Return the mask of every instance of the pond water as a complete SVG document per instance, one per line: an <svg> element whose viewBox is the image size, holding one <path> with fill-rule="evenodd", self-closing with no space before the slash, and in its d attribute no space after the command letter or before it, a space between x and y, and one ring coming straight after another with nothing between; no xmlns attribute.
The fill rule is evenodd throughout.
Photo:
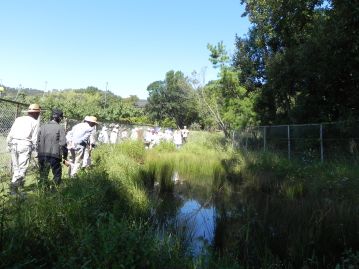
<svg viewBox="0 0 359 269"><path fill-rule="evenodd" d="M207 247L213 243L215 227L215 209L212 205L207 208L203 207L199 202L193 199L190 199L185 201L181 208L178 211L176 216L179 222L188 225L191 231L190 236L188 239L190 244L190 249L193 255L195 256L207 251Z"/></svg>
<svg viewBox="0 0 359 269"><path fill-rule="evenodd" d="M204 193L193 189L191 183L185 182L179 177L178 173L174 173L173 180L175 183L175 190L173 194L158 195L160 196L156 198L160 200L156 209L156 217L160 230L169 230L175 233L180 233L180 237L185 241L189 254L196 256L208 253L208 248L213 245L216 225L216 210L210 193Z"/></svg>
<svg viewBox="0 0 359 269"><path fill-rule="evenodd" d="M238 183L229 182L224 180L219 183L214 180L183 180L176 172L173 178L175 184L174 193L165 194L155 194L158 201L155 211L155 217L160 231L165 231L178 235L185 244L189 254L196 256L217 253L221 255L229 255L253 268L270 266L274 263L280 267L284 265L283 261L295 268L299 268L305 264L309 266L326 267L334 265L342 256L348 245L355 247L358 242L358 227L352 217L352 209L340 206L336 207L332 204L323 204L326 200L321 200L316 197L309 199L287 199L280 196L268 193L266 189L261 190L243 191Z"/></svg>

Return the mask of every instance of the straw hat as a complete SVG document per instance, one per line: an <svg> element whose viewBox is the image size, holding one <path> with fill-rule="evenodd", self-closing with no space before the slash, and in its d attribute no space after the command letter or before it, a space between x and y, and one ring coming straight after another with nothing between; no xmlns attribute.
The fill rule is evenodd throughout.
<svg viewBox="0 0 359 269"><path fill-rule="evenodd" d="M35 104L37 103L33 104L30 104L29 108L28 108L27 112L39 112L39 113L41 112L41 108L40 108L39 104Z"/></svg>
<svg viewBox="0 0 359 269"><path fill-rule="evenodd" d="M95 116L86 116L84 120L85 121L90 122L94 122L92 123L98 124L97 119Z"/></svg>

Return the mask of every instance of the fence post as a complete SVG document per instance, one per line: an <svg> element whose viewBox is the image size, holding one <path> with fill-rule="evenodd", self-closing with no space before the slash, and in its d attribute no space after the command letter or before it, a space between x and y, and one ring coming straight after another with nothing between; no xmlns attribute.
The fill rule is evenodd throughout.
<svg viewBox="0 0 359 269"><path fill-rule="evenodd" d="M321 161L322 163L324 159L323 146L323 131L322 124L320 124L320 149L321 157Z"/></svg>
<svg viewBox="0 0 359 269"><path fill-rule="evenodd" d="M18 116L19 118L20 113L19 108L19 104L17 104L16 107L16 111L15 120Z"/></svg>
<svg viewBox="0 0 359 269"><path fill-rule="evenodd" d="M263 141L264 139L263 143L263 148L265 153L266 149L266 126L263 127L264 129Z"/></svg>
<svg viewBox="0 0 359 269"><path fill-rule="evenodd" d="M288 146L288 160L292 159L291 158L291 149L290 134L290 125L287 126L287 130Z"/></svg>

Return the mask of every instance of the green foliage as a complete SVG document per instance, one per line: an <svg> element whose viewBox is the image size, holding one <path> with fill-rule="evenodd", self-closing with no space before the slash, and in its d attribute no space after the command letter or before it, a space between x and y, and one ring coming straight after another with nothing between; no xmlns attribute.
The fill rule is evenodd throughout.
<svg viewBox="0 0 359 269"><path fill-rule="evenodd" d="M150 121L141 109L135 107L134 103L138 98L134 96L127 99L123 99L111 93L101 91L94 87L89 87L85 89L79 89L59 91L54 91L51 93L45 94L42 96L27 96L27 102L37 102L42 106L49 110L45 111L45 118L48 118L50 114L50 110L55 107L62 109L64 112L66 118L82 120L86 115L95 115L100 121L130 123L149 123Z"/></svg>
<svg viewBox="0 0 359 269"><path fill-rule="evenodd" d="M69 268L110 268L193 268L193 263L190 258L185 256L182 246L177 238L163 233L159 236L149 219L151 206L145 191L138 180L139 164L143 159L144 149L132 141L117 147L107 145L99 147L94 151L94 160L97 168L79 174L75 179L66 179L54 194L40 191L30 195L23 201L10 200L2 204L1 233L1 240L0 267L5 268L34 267Z"/></svg>
<svg viewBox="0 0 359 269"><path fill-rule="evenodd" d="M196 104L194 100L194 93L192 88L188 81L188 79L184 77L183 73L179 71L176 72L172 71L166 72L166 77L164 81L157 81L150 84L147 89L149 93L147 111L152 119L159 122L162 126L162 121L166 124L172 121L175 121L176 125L181 127L185 125L189 125L198 118L198 114L197 116Z"/></svg>
<svg viewBox="0 0 359 269"><path fill-rule="evenodd" d="M229 66L229 57L222 42L217 44L219 45L215 46L209 44L207 48L211 51L210 60L216 68L220 65L219 80L213 82L198 90L200 108L205 111L207 111L207 115L212 117L212 121L216 122L228 137L229 134L229 129L242 128L250 124L253 125L256 123L256 116L253 106L258 95L253 92L248 92L242 85L239 79L239 74L237 70Z"/></svg>
<svg viewBox="0 0 359 269"><path fill-rule="evenodd" d="M221 66L222 67L227 63L228 63L230 58L229 57L224 46L223 41L220 41L216 46L209 44L207 44L207 49L211 52L209 61L210 60L214 66L215 67Z"/></svg>
<svg viewBox="0 0 359 269"><path fill-rule="evenodd" d="M304 267L329 268L357 265L356 246L359 238L356 232L359 219L356 213L359 203L357 192L359 185L357 180L358 168L349 164L339 162L327 164L315 163L308 165L287 160L275 154L241 153L236 153L224 162L230 165L224 165L228 179L236 190L233 194L240 197L241 212L233 214L233 209L217 204L218 214L226 220L221 224L222 219L218 218L217 225L227 225L224 230L226 245L224 252L228 255L233 256L245 263L249 267L268 268L278 264L285 265L285 268L300 268ZM224 184L221 180L217 180L218 185Z"/></svg>
<svg viewBox="0 0 359 269"><path fill-rule="evenodd" d="M340 120L359 116L358 98L356 92L359 86L358 61L357 57L359 45L357 30L358 3L354 1L332 1L313 0L277 2L271 1L241 0L246 6L246 14L253 25L245 38L237 37L236 48L233 65L239 72L241 84L250 92L257 92L258 97L255 103L255 111L262 124L281 123L296 123Z"/></svg>

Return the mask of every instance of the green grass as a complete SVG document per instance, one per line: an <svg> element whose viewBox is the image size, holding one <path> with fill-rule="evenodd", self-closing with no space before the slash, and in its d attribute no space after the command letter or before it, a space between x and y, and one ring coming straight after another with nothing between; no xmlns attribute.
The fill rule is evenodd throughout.
<svg viewBox="0 0 359 269"><path fill-rule="evenodd" d="M159 178L160 172L163 166L167 166L169 165L180 175L181 179L189 182L192 188L205 189L204 193L210 194L212 190L212 184L214 171L222 168L222 160L228 156L228 152L222 140L223 136L220 134L212 134L204 132L191 132L191 136L186 144L178 150L166 143L161 144L153 149L146 152L145 158L145 162L148 167L155 167L156 173L156 181L160 181Z"/></svg>
<svg viewBox="0 0 359 269"><path fill-rule="evenodd" d="M94 168L80 172L77 177L70 179L65 176L63 184L53 193L37 189L36 173L29 176L26 182L27 198L23 200L6 197L4 186L0 198L0 268L41 267L68 268L231 268L277 268L323 268L327 267L348 268L358 266L359 219L358 215L359 195L359 167L342 162L304 165L273 154L242 153L233 151L225 142L222 135L199 132L191 132L188 143L177 151L172 144L162 144L150 150L145 150L142 143L129 141L116 145L102 145L93 151ZM156 182L160 183L160 192L169 193L174 191L172 176L175 171L195 191L205 199L212 198L216 208L216 242L211 256L194 258L186 256L186 247L180 231L158 235L151 210L158 205L149 197Z"/></svg>
<svg viewBox="0 0 359 269"><path fill-rule="evenodd" d="M94 157L96 168L81 172L78 176L72 179L65 178L63 183L55 193L44 192L33 187L25 200L9 199L2 199L0 231L1 241L0 267L4 268L19 267L93 268L194 268L194 262L186 256L179 239L165 234L160 237L155 230L150 221L150 202L147 196L146 191L138 177L142 161L141 154L141 148L135 144L122 144L124 145L100 147L94 151Z"/></svg>
<svg viewBox="0 0 359 269"><path fill-rule="evenodd" d="M239 184L239 191L242 205L246 208L246 214L240 218L233 217L232 221L245 228L238 230L233 230L227 235L229 239L234 237L238 239L229 248L228 255L238 255L237 258L249 264L259 263L261 267L265 268L279 262L286 268L298 268L304 266L319 268L335 267L346 252L351 248L357 248L359 241L358 231L359 223L358 207L359 203L359 166L341 162L323 163L312 163L308 165L299 162L291 161L274 154L250 153L248 154L236 154L234 163L229 172L234 172L233 183ZM261 257L256 261L253 256Z"/></svg>

